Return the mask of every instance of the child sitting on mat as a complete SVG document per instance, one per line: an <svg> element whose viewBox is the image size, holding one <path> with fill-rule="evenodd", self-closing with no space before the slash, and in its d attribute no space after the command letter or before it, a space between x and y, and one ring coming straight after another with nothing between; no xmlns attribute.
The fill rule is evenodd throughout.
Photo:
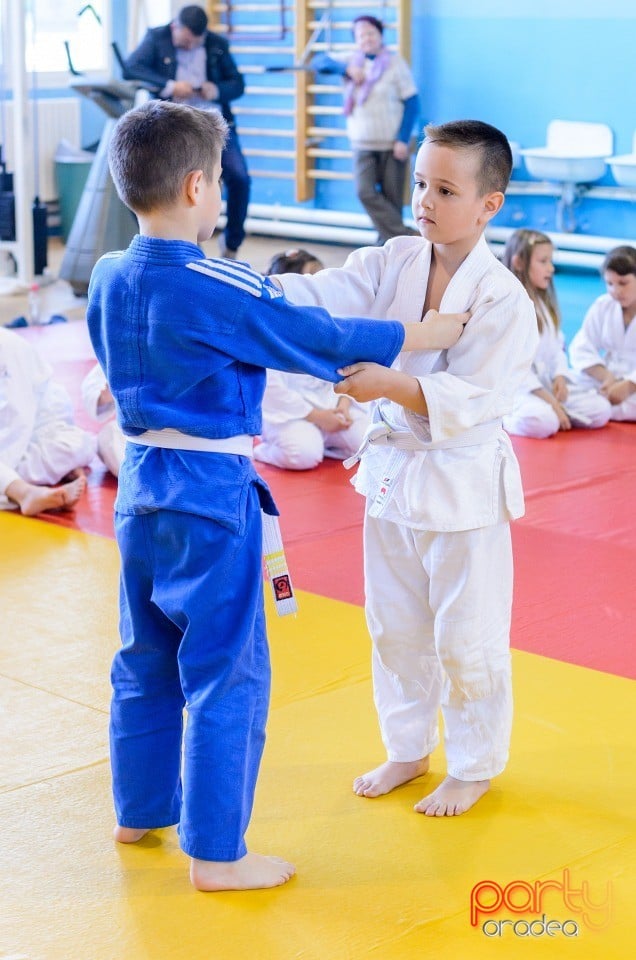
<svg viewBox="0 0 636 960"><path fill-rule="evenodd" d="M110 733L117 841L135 843L151 829L179 824L179 842L189 858L193 886L204 891L272 887L289 881L295 868L284 859L247 852L245 839L265 737L270 678L263 600L261 556L272 525L260 516L278 513L268 488L252 466L253 438L261 431L261 402L267 366L337 380L337 367L365 356L389 365L401 350L456 342L468 317L434 317L430 325L360 319L337 321L323 309L291 307L275 284L236 261L205 259L199 244L211 237L221 210L221 155L228 128L219 113L163 101L150 101L120 117L108 148L111 173L121 199L137 216L140 231L126 250L102 256L91 276L87 319L95 353L112 392L120 425L128 438L115 507L115 531L121 555L120 623L122 646L113 661ZM276 576L282 604L289 603L290 584Z"/></svg>
<svg viewBox="0 0 636 960"><path fill-rule="evenodd" d="M0 509L19 507L22 514L32 516L46 511L69 510L75 505L86 488L84 469L91 461L96 451L96 437L74 424L71 402L66 390L52 379L52 370L33 347L18 334L0 327Z"/></svg>
<svg viewBox="0 0 636 960"><path fill-rule="evenodd" d="M101 424L97 439L97 449L98 455L107 468L114 476L118 477L125 450L126 440L115 418L115 407L113 397L100 366L96 364L85 377L81 386L82 398L85 410L91 416Z"/></svg>
<svg viewBox="0 0 636 960"><path fill-rule="evenodd" d="M255 447L254 454L256 460L289 470L304 470L317 468L325 457L343 460L355 453L363 439L368 423L368 405L359 404L350 397L335 395L332 383L312 376L273 370L268 370L262 405L263 421L262 442ZM324 268L322 262L306 250L298 249L274 255L266 272L268 276L287 273L314 274Z"/></svg>
<svg viewBox="0 0 636 960"><path fill-rule="evenodd" d="M506 244L502 261L522 283L534 304L540 340L531 369L526 380L515 394L512 411L503 418L503 426L510 434L541 439L575 427L599 428L606 424L610 416L610 403L593 389L582 387L576 383L576 375L568 366L564 340L560 327L560 316L553 280L554 271L552 242L547 235L533 229L519 229L510 236Z"/></svg>
<svg viewBox="0 0 636 960"><path fill-rule="evenodd" d="M610 419L617 421L636 421L636 300L636 248L624 244L613 249L606 255L601 267L601 272L607 287L607 293L599 297L588 310L581 328L574 337L570 346L570 361L578 373L582 384L597 390L610 404Z"/></svg>

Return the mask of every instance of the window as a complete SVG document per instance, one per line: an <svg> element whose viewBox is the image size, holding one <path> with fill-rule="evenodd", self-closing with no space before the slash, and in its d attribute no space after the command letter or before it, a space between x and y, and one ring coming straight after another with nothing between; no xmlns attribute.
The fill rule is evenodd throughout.
<svg viewBox="0 0 636 960"><path fill-rule="evenodd" d="M37 72L38 77L48 74L69 74L69 66L65 46L67 42L75 71L93 74L108 70L110 59L110 36L109 5L107 0L96 0L86 5L76 0L25 0L26 68L28 73Z"/></svg>

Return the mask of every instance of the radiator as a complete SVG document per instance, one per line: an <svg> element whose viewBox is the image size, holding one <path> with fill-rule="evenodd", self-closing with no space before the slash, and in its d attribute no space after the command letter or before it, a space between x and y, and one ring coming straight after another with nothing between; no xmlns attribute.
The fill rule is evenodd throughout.
<svg viewBox="0 0 636 960"><path fill-rule="evenodd" d="M37 110L33 109L33 101L28 102L31 113L31 128L34 133L33 116L37 114L37 134L31 147L26 147L26 156L37 160L37 166L34 172L34 191L44 202L56 199L58 195L55 173L54 157L59 143L63 138L76 148L80 146L80 103L77 97L62 98L38 99ZM5 142L3 152L9 172L14 171L13 138L13 102L5 101L3 106Z"/></svg>

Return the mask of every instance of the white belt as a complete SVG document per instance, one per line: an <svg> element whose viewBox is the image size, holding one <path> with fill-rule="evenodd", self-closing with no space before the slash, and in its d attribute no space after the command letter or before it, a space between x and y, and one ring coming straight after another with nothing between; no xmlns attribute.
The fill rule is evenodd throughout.
<svg viewBox="0 0 636 960"><path fill-rule="evenodd" d="M170 449L184 450L196 452L205 452L231 454L253 457L253 437L249 435L238 435L226 438L218 438L214 439L189 435L172 428L167 428L160 430L148 430L138 436L127 435L126 439L130 442L148 446L153 446Z"/></svg>
<svg viewBox="0 0 636 960"><path fill-rule="evenodd" d="M370 445L382 445L389 446L397 450L410 451L424 451L448 449L470 446L492 440L499 436L501 428L500 421L479 424L471 428L459 436L438 441L424 441L419 439L409 430L393 430L387 422L383 421L372 424L368 429L361 445L354 455L343 462L347 469L355 465Z"/></svg>
<svg viewBox="0 0 636 960"><path fill-rule="evenodd" d="M374 423L369 428L361 445L356 454L344 461L344 466L348 469L356 464L371 445L382 445L391 447L391 453L384 465L384 472L378 489L369 508L369 515L378 518L384 515L394 494L396 482L412 453L466 447L496 439L502 433L500 420L474 426L459 436L435 442L419 440L413 433L407 430L393 430L387 422L383 421Z"/></svg>
<svg viewBox="0 0 636 960"><path fill-rule="evenodd" d="M284 551L278 517L261 511L263 534L263 557L266 574L272 588L276 612L280 615L297 613L297 602ZM170 427L159 431L147 431L137 437L127 436L128 442L171 449L231 454L253 457L253 437L249 435L239 435L227 438L214 439L197 437L185 434Z"/></svg>

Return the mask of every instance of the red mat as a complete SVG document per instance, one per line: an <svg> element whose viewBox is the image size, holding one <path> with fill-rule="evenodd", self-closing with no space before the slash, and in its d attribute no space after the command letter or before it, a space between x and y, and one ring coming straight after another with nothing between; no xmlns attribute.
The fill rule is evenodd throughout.
<svg viewBox="0 0 636 960"><path fill-rule="evenodd" d="M636 573L636 456L636 424L611 424L599 431L573 431L541 442L514 437L514 445L520 460L526 495L527 516L513 525L516 569L512 643L517 648L636 679L636 655L633 648L634 622L633 584ZM327 461L315 471L293 473L259 464L258 469L270 485L281 512L281 524L291 568L297 588L359 605L364 602L361 535L363 501L349 484L350 474L337 461ZM88 429L97 429L81 408L79 385L94 358L84 323L63 325L20 331L39 347L54 368L57 377L68 387L77 409L77 421ZM96 460L90 472L87 494L73 513L45 516L45 520L112 537L112 507L117 483Z"/></svg>

